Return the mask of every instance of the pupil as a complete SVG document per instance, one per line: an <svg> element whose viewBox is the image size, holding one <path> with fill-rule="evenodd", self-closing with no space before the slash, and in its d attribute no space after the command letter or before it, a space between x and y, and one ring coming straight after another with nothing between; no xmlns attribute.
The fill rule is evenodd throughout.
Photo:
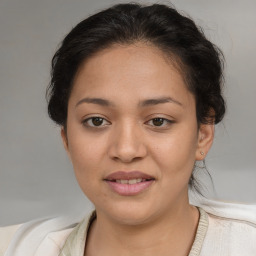
<svg viewBox="0 0 256 256"><path fill-rule="evenodd" d="M163 118L154 118L153 121L154 125L159 126L163 124ZM155 121L156 121L156 122L155 123Z"/></svg>
<svg viewBox="0 0 256 256"><path fill-rule="evenodd" d="M102 124L103 119L98 117L92 119L93 124L97 126Z"/></svg>

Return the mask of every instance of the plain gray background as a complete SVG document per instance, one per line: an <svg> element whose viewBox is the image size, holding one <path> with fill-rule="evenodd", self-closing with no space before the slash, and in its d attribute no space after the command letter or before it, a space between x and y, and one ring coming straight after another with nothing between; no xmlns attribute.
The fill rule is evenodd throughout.
<svg viewBox="0 0 256 256"><path fill-rule="evenodd" d="M44 96L46 87L49 81L50 61L59 43L72 27L87 16L113 4L127 1L94 0L0 0L0 206L0 225L20 223L31 219L56 214L61 214L70 210L83 210L92 206L86 199L76 183L72 168L63 148L58 127L51 122L47 115L46 104ZM193 17L197 24L203 27L207 37L222 49L226 58L226 74L225 97L227 101L228 109L226 117L221 125L217 125L215 142L211 151L206 160L210 172L213 178L217 194L210 193L209 197L230 201L256 203L256 90L255 81L256 53L255 49L256 41L256 2L252 0L225 0L221 1L203 0L173 0L172 3L181 11ZM142 3L153 3L157 1L138 1ZM168 1L158 1L158 3L168 3Z"/></svg>

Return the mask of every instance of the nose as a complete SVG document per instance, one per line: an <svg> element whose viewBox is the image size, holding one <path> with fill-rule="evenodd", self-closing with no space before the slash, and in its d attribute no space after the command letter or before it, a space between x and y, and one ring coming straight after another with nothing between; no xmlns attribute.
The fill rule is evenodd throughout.
<svg viewBox="0 0 256 256"><path fill-rule="evenodd" d="M144 137L142 133L141 134L141 129L136 124L132 125L132 124L126 122L112 133L110 140L109 156L114 160L118 160L122 162L127 163L131 162L135 160L141 159L145 157L147 153L146 147L144 143Z"/></svg>

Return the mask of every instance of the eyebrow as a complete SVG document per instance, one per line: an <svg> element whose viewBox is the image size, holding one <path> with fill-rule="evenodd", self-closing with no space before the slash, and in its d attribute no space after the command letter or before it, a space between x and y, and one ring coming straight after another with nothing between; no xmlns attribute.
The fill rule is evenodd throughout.
<svg viewBox="0 0 256 256"><path fill-rule="evenodd" d="M148 99L141 101L138 103L138 107L144 107L156 105L166 103L174 103L178 105L183 106L180 102L170 97L159 97L161 98L156 98ZM101 98L91 98L87 97L82 99L76 104L76 107L81 104L84 103L96 104L101 106L110 107L115 107L115 104L112 102L108 100Z"/></svg>

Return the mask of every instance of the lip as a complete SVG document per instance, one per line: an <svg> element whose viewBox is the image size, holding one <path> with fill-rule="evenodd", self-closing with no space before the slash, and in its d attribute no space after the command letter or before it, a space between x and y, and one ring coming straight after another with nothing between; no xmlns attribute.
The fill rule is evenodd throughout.
<svg viewBox="0 0 256 256"><path fill-rule="evenodd" d="M117 171L107 176L104 180L110 187L112 191L122 196L133 196L141 193L147 189L155 182L155 178L154 177L139 171L133 171L129 172L121 171ZM143 179L140 182L132 184L124 184L116 181L119 180L134 180L136 179Z"/></svg>
<svg viewBox="0 0 256 256"><path fill-rule="evenodd" d="M139 171L128 171L130 172L124 171L119 171L112 173L105 178L104 180L110 181L117 180L124 180L137 179L141 178L142 179L155 179L154 177Z"/></svg>

